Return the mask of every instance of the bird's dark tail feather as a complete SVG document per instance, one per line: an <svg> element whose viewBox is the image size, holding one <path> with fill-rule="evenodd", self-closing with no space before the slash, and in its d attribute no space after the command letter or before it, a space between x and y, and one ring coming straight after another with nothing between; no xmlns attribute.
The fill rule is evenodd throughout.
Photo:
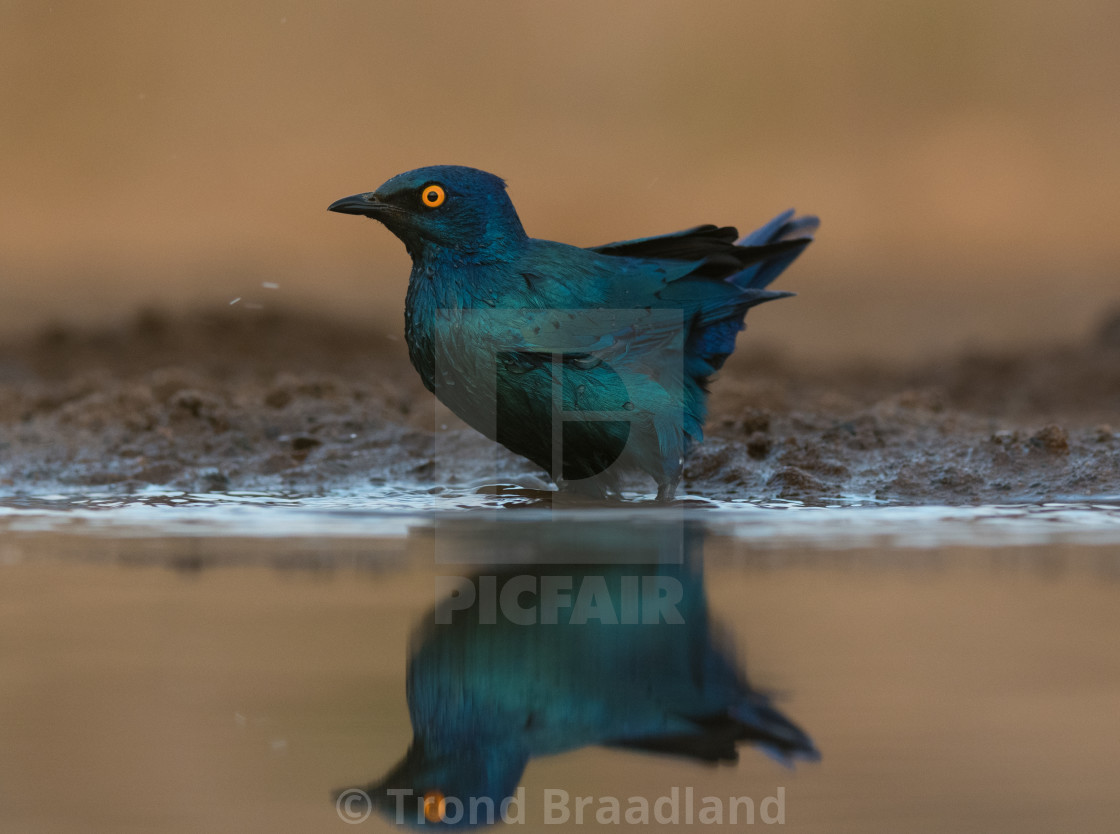
<svg viewBox="0 0 1120 834"><path fill-rule="evenodd" d="M731 710L731 716L738 722L744 733L742 739L756 745L763 753L787 767L792 767L796 760L819 761L820 754L810 737L799 727L772 706L768 698L756 693L749 699L742 702Z"/></svg>
<svg viewBox="0 0 1120 834"><path fill-rule="evenodd" d="M796 760L815 761L820 760L820 754L808 735L773 707L766 698L756 693L726 713L694 719L696 732L660 736L613 740L606 746L681 756L710 763L738 761L737 743L744 742L754 745L764 754L790 768Z"/></svg>
<svg viewBox="0 0 1120 834"><path fill-rule="evenodd" d="M762 246L787 241L804 241L803 245L783 252L748 267L729 279L742 289L764 289L794 261L813 239L813 235L819 226L819 218L811 215L796 218L794 210L790 209L774 218L763 226L740 239L736 245L746 247Z"/></svg>

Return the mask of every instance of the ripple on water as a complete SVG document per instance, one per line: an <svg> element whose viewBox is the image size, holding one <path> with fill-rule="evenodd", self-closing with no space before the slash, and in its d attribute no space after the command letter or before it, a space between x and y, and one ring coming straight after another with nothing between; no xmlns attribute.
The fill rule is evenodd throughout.
<svg viewBox="0 0 1120 834"><path fill-rule="evenodd" d="M171 493L155 489L132 493L57 493L0 497L0 531L46 531L129 536L345 537L349 538L403 536L410 528L469 513L483 522L518 523L582 518L620 521L670 517L704 522L711 532L770 547L807 547L821 550L873 546L927 548L962 545L995 546L1063 543L1100 545L1120 543L1120 499L977 506L886 506L854 499L826 506L808 506L795 501L723 502L688 496L669 509L652 503L649 496L635 496L633 501L602 506L576 505L555 508L540 499L548 493L513 487L419 488L415 486L380 485L361 490L335 490L314 494L246 492L210 493Z"/></svg>

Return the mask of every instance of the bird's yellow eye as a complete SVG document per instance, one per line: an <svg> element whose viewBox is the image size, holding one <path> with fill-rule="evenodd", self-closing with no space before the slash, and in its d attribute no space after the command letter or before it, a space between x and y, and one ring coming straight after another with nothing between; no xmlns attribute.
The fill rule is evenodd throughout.
<svg viewBox="0 0 1120 834"><path fill-rule="evenodd" d="M424 795L424 814L426 819L431 822L441 822L446 814L446 801L443 793L438 790L429 790ZM440 188L440 202L443 198L443 192ZM425 195L428 193L426 188Z"/></svg>
<svg viewBox="0 0 1120 834"><path fill-rule="evenodd" d="M444 203L446 196L444 189L439 184L431 184L424 187L422 191L422 201L424 205L430 208L434 208L438 207Z"/></svg>

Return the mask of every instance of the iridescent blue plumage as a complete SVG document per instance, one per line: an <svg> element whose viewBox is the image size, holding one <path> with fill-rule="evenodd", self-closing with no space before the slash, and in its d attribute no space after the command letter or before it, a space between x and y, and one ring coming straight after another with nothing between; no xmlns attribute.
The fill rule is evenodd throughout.
<svg viewBox="0 0 1120 834"><path fill-rule="evenodd" d="M530 761L594 745L675 757L680 761L712 765L736 762L742 745L749 745L787 766L821 758L811 738L780 711L765 691L754 689L724 630L711 614L703 581L702 528L677 525L673 519L643 523L606 519L570 526L481 525L469 520L442 522L435 535L456 543L460 553L485 553L500 561L531 552L541 563L498 566L451 586L456 590L422 618L409 651L406 691L413 737L406 754L381 778L359 789L363 804L411 826L444 824L466 828L499 820L504 799L513 796ZM423 819L417 801L432 794L456 798L462 810L480 809L455 819ZM580 564L564 564L565 557L586 560Z"/></svg>
<svg viewBox="0 0 1120 834"><path fill-rule="evenodd" d="M434 166L399 174L373 192L337 200L330 209L379 219L404 242L414 262L406 302L406 338L411 359L428 389L471 426L545 468L561 487L596 495L617 492L622 472L641 469L657 480L659 500L672 499L688 450L703 439L708 381L732 352L748 308L790 294L766 288L808 245L818 220L786 212L738 242L735 228L706 225L673 234L584 248L527 237L500 177L462 166Z"/></svg>

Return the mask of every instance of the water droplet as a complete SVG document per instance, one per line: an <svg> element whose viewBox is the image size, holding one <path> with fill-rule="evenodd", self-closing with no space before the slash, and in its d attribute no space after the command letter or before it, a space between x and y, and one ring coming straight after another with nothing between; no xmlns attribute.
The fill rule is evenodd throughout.
<svg viewBox="0 0 1120 834"><path fill-rule="evenodd" d="M628 401L623 404L623 409L626 410L631 411L635 409L634 402Z"/></svg>

